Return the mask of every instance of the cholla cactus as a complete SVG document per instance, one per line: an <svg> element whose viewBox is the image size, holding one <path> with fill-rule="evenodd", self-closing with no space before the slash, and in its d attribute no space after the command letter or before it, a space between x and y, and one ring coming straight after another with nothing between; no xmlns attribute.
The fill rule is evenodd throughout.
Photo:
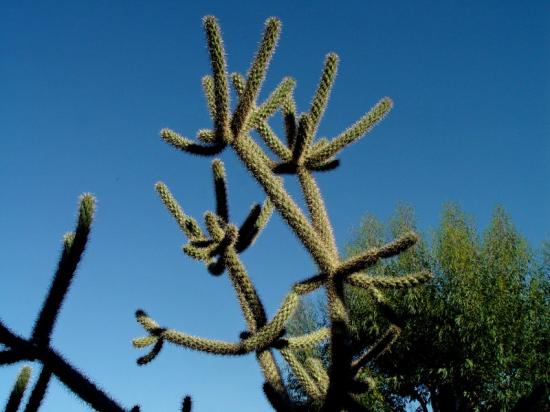
<svg viewBox="0 0 550 412"><path fill-rule="evenodd" d="M279 411L296 410L286 391L273 351L279 350L308 395L320 403L323 411L358 410L357 394L369 390L369 382L360 381L367 364L388 348L400 332L399 320L385 303L382 288L410 288L429 280L432 274L425 272L411 274L400 278L371 276L364 271L381 260L393 257L413 246L418 239L417 234L409 233L383 246L344 261L337 249L329 217L313 173L331 171L340 165L337 156L342 149L355 142L375 126L392 108L392 100L384 97L367 113L342 133L330 140L316 138L318 126L326 107L337 70L338 58L333 52L327 55L319 84L308 111L298 115L293 97L294 79L284 78L263 103L256 101L279 36L281 25L277 18L269 18L257 53L245 78L237 73L227 74L225 52L218 24L214 17L208 16L203 19L213 74L205 76L202 81L210 114L213 121L212 129L200 129L195 142L167 128L161 131L161 138L179 150L199 156L214 156L227 148L233 149L266 194L262 204L255 205L243 223L237 227L229 218L225 173L222 162L216 158L212 163L217 208L204 214L205 230L191 217L185 214L164 183L156 184L157 192L189 241L182 249L189 256L204 263L211 274L220 275L226 271L234 288L248 327L237 342L227 342L192 336L170 328L162 327L142 310L136 311L136 318L148 334L132 342L138 348L153 346L151 351L137 360L142 365L157 357L165 341L212 354L235 355L255 353L265 378L264 391L272 406ZM288 224L316 263L317 273L292 287L275 315L269 321L258 294L240 258L240 253L250 246L268 221L273 210L277 211ZM348 318L343 291L346 284L364 288L371 292L392 325L383 337L358 359L352 359L348 347L349 343ZM295 311L301 296L320 288L326 288L331 328L324 328L303 336L289 337L285 336L285 323ZM317 359L309 358L304 365L295 356L294 351L313 347L324 340L330 340L331 364L327 371ZM297 174L307 205L307 214L302 211L286 190L282 175ZM276 111L282 111L285 125L285 141L281 140L269 125L269 120ZM272 153L267 154L249 134L256 130ZM238 99L232 111L229 100L229 82L234 88Z"/></svg>
<svg viewBox="0 0 550 412"><path fill-rule="evenodd" d="M90 232L95 208L95 198L89 194L84 194L80 199L78 217L75 231L67 233L63 238L63 244L60 259L48 293L37 318L30 338L26 339L16 334L9 329L0 321L0 344L4 345L0 353L0 365L8 365L24 361L39 362L42 366L36 382L31 392L24 409L25 412L34 412L38 410L46 393L51 378L55 376L61 382L72 392L95 409L101 411L123 412L127 410L115 401L105 392L98 387L85 375L69 363L55 350L51 346L51 336L64 299L68 292L77 268L86 247ZM26 366L21 369L5 409L7 411L17 411L30 377L31 369ZM139 410L134 407L133 411Z"/></svg>

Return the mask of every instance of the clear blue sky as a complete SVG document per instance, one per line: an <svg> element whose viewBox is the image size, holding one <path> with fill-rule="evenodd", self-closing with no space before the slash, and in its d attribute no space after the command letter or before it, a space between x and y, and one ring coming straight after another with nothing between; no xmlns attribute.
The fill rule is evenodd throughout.
<svg viewBox="0 0 550 412"><path fill-rule="evenodd" d="M436 226L443 203L454 199L484 227L495 204L503 204L521 232L535 246L550 235L549 145L550 119L550 4L546 1L414 1L193 2L175 1L101 1L2 2L0 17L0 175L2 211L0 215L0 317L9 327L27 336L56 266L62 234L73 227L78 194L92 191L99 200L92 238L55 330L53 345L125 405L141 404L144 411L177 411L183 394L192 394L196 412L229 410L254 411L269 409L261 391L261 376L253 355L236 359L204 355L168 345L154 362L140 369L134 360L143 353L131 348L130 340L143 334L132 317L136 308L145 309L164 325L207 337L234 340L245 326L227 277L215 278L180 252L184 239L154 193L153 183L163 179L190 214L199 217L214 206L209 162L174 151L157 137L161 127L171 127L192 138L198 128L210 127L199 80L210 70L200 19L207 14L217 15L222 26L230 71L245 71L258 43L265 18L274 15L283 21L283 34L264 88L268 92L285 74L296 78L298 108L306 111L326 53L335 50L341 57L340 71L320 133L332 137L367 111L380 98L387 95L395 100L395 109L370 135L342 154L342 166L335 172L318 177L341 247L367 210L386 220L400 200L414 204L421 228ZM256 244L242 256L272 315L291 284L313 272L311 261L277 216ZM260 191L232 154L226 151L232 215L240 223L252 203L263 199ZM43 411L88 410L56 383L51 386ZM5 400L17 368L0 368L0 398Z"/></svg>

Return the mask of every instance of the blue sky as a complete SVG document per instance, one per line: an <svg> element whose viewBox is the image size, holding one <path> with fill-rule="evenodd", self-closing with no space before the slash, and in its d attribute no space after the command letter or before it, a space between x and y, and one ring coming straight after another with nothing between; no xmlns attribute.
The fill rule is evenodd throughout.
<svg viewBox="0 0 550 412"><path fill-rule="evenodd" d="M189 137L210 124L199 81L210 70L200 19L209 13L219 17L231 71L245 71L257 46L266 16L277 16L283 21L283 33L264 88L263 98L286 74L296 78L298 110L307 110L326 52L336 51L341 59L339 74L319 134L332 137L356 120L383 96L391 96L396 104L391 114L369 135L343 153L339 170L318 176L340 247L344 245L366 211L386 220L401 200L415 206L420 227L427 230L437 224L443 203L456 200L484 228L495 205L503 204L522 234L535 246L550 235L549 145L550 73L550 4L544 1L380 2L367 1L239 2L126 1L34 2L3 2L0 17L0 136L1 232L0 265L0 319L19 334L29 334L59 257L61 235L73 227L78 194L91 191L98 198L98 210L89 247L57 324L52 344L124 405L141 404L144 411L176 411L183 394L192 394L196 412L226 410L253 411L269 409L261 391L261 376L253 355L237 359L208 356L168 345L152 364L139 368L134 361L142 353L130 347L131 338L143 335L133 318L134 309L143 308L164 325L206 337L235 340L245 326L227 277L215 278L180 252L184 239L156 196L152 184L164 180L188 212L197 217L214 207L209 161L173 151L157 137L161 127L170 127ZM292 283L314 272L310 259L278 216L274 217L256 244L242 256L271 315ZM231 212L236 222L241 222L252 203L263 200L261 192L231 152L222 154L228 170ZM55 382L49 392L42 411L88 410ZM18 368L0 368L0 399L5 399ZM298 196L295 183L289 182L290 191Z"/></svg>

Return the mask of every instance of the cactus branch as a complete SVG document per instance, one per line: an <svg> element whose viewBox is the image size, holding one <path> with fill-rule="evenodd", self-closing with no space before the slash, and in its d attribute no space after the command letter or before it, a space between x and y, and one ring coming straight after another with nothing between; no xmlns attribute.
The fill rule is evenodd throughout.
<svg viewBox="0 0 550 412"><path fill-rule="evenodd" d="M19 372L5 407L5 412L17 412L27 386L29 380L31 375L31 368L28 366L24 366Z"/></svg>
<svg viewBox="0 0 550 412"><path fill-rule="evenodd" d="M313 357L308 357L305 363L307 369L313 378L320 389L323 394L328 390L329 377L320 359Z"/></svg>
<svg viewBox="0 0 550 412"><path fill-rule="evenodd" d="M283 160L289 160L291 157L291 152L280 140L265 120L257 117L257 111L260 110L253 106L256 119L252 121L250 127L255 128L260 136L273 153ZM286 100L288 100L288 93L291 93L284 89L294 85L294 82L289 79L286 85L283 84L279 86L280 91L277 93L273 93L262 106L266 106L272 109L276 109L275 105L283 105ZM244 78L238 73L233 73L231 77L233 85L238 96L241 97L244 91L245 83ZM281 94L287 93L286 99L280 99ZM270 101L272 102L268 105L266 104Z"/></svg>
<svg viewBox="0 0 550 412"><path fill-rule="evenodd" d="M190 396L185 396L182 402L182 405L181 412L191 412L192 406L192 400Z"/></svg>
<svg viewBox="0 0 550 412"><path fill-rule="evenodd" d="M213 76L213 85L215 100L215 119L214 123L217 142L228 142L231 138L229 123L229 92L227 80L227 74L224 48L219 26L215 16L206 16L203 20L204 29L205 29L212 68Z"/></svg>
<svg viewBox="0 0 550 412"><path fill-rule="evenodd" d="M323 394L312 378L307 370L296 357L292 351L288 349L281 349L281 354L295 375L298 379L303 388L306 392L311 398L316 400L321 398Z"/></svg>
<svg viewBox="0 0 550 412"><path fill-rule="evenodd" d="M126 412L126 410L112 399L85 376L71 365L55 351L49 347L39 346L32 341L23 339L12 332L0 322L0 342L6 346L14 348L23 355L26 360L31 361L39 361L44 365L48 365L54 375L71 391L95 409L99 411Z"/></svg>
<svg viewBox="0 0 550 412"><path fill-rule="evenodd" d="M397 239L379 248L372 249L362 254L351 258L339 266L336 272L336 276L348 276L353 273L361 271L376 264L381 259L395 256L413 246L419 239L418 235L413 232L409 232Z"/></svg>
<svg viewBox="0 0 550 412"><path fill-rule="evenodd" d="M207 146L198 144L180 135L174 131L166 128L163 128L160 133L162 139L169 144L178 149L188 153L203 156L210 156L218 154L225 148L225 144L216 142L216 143Z"/></svg>
<svg viewBox="0 0 550 412"><path fill-rule="evenodd" d="M313 176L304 167L299 167L297 172L309 212L313 226L325 244L333 259L338 260L339 258L335 239L329 217L318 186Z"/></svg>
<svg viewBox="0 0 550 412"><path fill-rule="evenodd" d="M222 161L218 159L215 159L212 164L212 167L214 179L216 200L216 213L224 222L228 222L229 217L227 199L227 194L226 177L224 165Z"/></svg>
<svg viewBox="0 0 550 412"><path fill-rule="evenodd" d="M359 120L345 131L332 140L329 144L325 145L315 152L311 153L309 160L315 162L330 159L345 147L354 142L365 134L375 126L378 122L382 120L392 107L393 103L390 98L385 97L376 104L373 109L366 114Z"/></svg>
<svg viewBox="0 0 550 412"><path fill-rule="evenodd" d="M50 380L52 376L52 370L47 366L43 364L41 371L32 391L25 407L24 412L37 412L45 396Z"/></svg>
<svg viewBox="0 0 550 412"><path fill-rule="evenodd" d="M271 18L266 21L264 34L257 53L249 70L245 86L232 120L231 127L234 136L239 137L243 127L246 123L256 99L262 82L263 82L268 65L274 51L280 32L280 21L275 18Z"/></svg>
<svg viewBox="0 0 550 412"><path fill-rule="evenodd" d="M191 239L200 238L204 238L204 235L197 222L191 217L185 214L165 184L161 182L156 182L155 188L159 196L180 227L187 237Z"/></svg>
<svg viewBox="0 0 550 412"><path fill-rule="evenodd" d="M247 136L244 136L232 142L233 147L243 162L260 184L268 196L275 207L291 227L307 249L310 251L316 262L323 271L330 271L334 267L334 263L326 253L324 243L318 239L318 235L305 217L300 209L284 189L280 181L272 172L269 165L259 160L256 153L261 150L253 140Z"/></svg>
<svg viewBox="0 0 550 412"><path fill-rule="evenodd" d="M362 355L352 363L352 373L354 377L360 374L361 370L365 365L378 357L390 348L390 347L395 341L401 332L401 329L395 325L391 325L380 339L372 346Z"/></svg>
<svg viewBox="0 0 550 412"><path fill-rule="evenodd" d="M381 288L408 288L420 285L430 280L433 276L431 272L427 271L422 271L403 276L374 276L358 273L353 274L346 278L346 282L353 286L365 288L369 288L373 286Z"/></svg>
<svg viewBox="0 0 550 412"><path fill-rule="evenodd" d="M43 345L48 345L50 341L52 332L63 301L68 291L78 265L87 243L94 212L95 208L95 199L89 194L84 194L80 200L78 219L74 235L66 237L62 254L48 294L33 328L32 339L36 344Z"/></svg>
<svg viewBox="0 0 550 412"><path fill-rule="evenodd" d="M212 119L215 121L216 117L216 98L215 94L214 81L212 75L207 75L202 78L202 82L203 90L204 91L208 109Z"/></svg>

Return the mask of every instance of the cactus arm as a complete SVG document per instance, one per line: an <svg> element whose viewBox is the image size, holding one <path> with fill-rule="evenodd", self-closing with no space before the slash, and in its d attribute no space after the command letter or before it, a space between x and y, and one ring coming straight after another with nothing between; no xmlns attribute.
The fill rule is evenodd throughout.
<svg viewBox="0 0 550 412"><path fill-rule="evenodd" d="M216 199L216 213L226 224L229 220L228 208L227 199L227 189L226 176L225 169L223 163L219 159L215 159L212 164Z"/></svg>
<svg viewBox="0 0 550 412"><path fill-rule="evenodd" d="M236 291L244 317L245 317L250 333L254 333L266 324L266 316L264 307L234 247L228 247L224 257L225 264L228 269L229 276ZM270 349L264 349L256 352L257 359L266 381L272 385L284 399L288 399L288 395L282 379L280 370Z"/></svg>
<svg viewBox="0 0 550 412"><path fill-rule="evenodd" d="M280 140L265 120L264 121L254 120L256 130L270 149L274 153L282 159L288 161L291 157L291 152ZM244 91L245 81L243 77L238 73L233 73L231 76L233 85L238 96L241 97ZM286 99L279 104L283 104L289 98L287 94ZM254 107L255 114L258 110ZM268 102L271 98L271 95L268 99Z"/></svg>
<svg viewBox="0 0 550 412"><path fill-rule="evenodd" d="M245 314L250 331L254 332L266 324L266 313L254 286L235 250L233 246L226 249L224 257L226 266L235 290L238 292L240 304Z"/></svg>
<svg viewBox="0 0 550 412"><path fill-rule="evenodd" d="M185 396L182 402L182 405L181 412L191 412L192 406L192 400L190 396Z"/></svg>
<svg viewBox="0 0 550 412"><path fill-rule="evenodd" d="M295 410L292 404L288 398L283 397L280 393L273 385L268 382L265 382L262 387L262 388L267 399L276 412L294 412Z"/></svg>
<svg viewBox="0 0 550 412"><path fill-rule="evenodd" d="M324 368L320 359L313 357L308 357L305 363L307 369L311 375L318 386L322 393L326 393L328 387L329 379L327 371Z"/></svg>
<svg viewBox="0 0 550 412"><path fill-rule="evenodd" d="M40 346L35 344L34 341L24 339L11 332L0 320L0 342L6 346L14 349L24 357L24 359L31 361L39 361L50 368L52 372L69 390L73 392L84 401L97 410L108 410L114 412L126 412L126 410L112 399L85 376L71 365L55 351L49 347Z"/></svg>
<svg viewBox="0 0 550 412"><path fill-rule="evenodd" d="M327 104L337 71L338 61L338 56L334 53L329 53L326 57L323 70L320 81L313 99L310 110L311 120L312 124L311 131L308 137L308 142L307 146L308 148L317 130L320 121L326 108Z"/></svg>
<svg viewBox="0 0 550 412"><path fill-rule="evenodd" d="M79 262L84 251L88 240L91 225L95 208L95 200L91 194L85 194L80 197L79 213L75 232L65 236L62 254L58 264L58 267L46 298L34 326L31 340L40 345L49 345L53 329L64 299L68 291Z"/></svg>
<svg viewBox="0 0 550 412"><path fill-rule="evenodd" d="M303 350L312 348L316 346L321 342L329 338L330 336L330 328L321 328L313 332L299 336L285 338L287 345L286 347L295 351L298 350Z"/></svg>
<svg viewBox="0 0 550 412"><path fill-rule="evenodd" d="M255 128L257 127L271 116L275 111L281 107L284 102L292 92L295 85L295 80L289 77L285 77L266 100L266 101L256 108L254 110L248 125L249 128Z"/></svg>
<svg viewBox="0 0 550 412"><path fill-rule="evenodd" d="M393 104L390 98L386 97L378 102L371 110L355 123L335 138L327 145L322 147L315 152L312 152L308 160L311 162L316 162L329 159L334 156L345 147L357 140L369 131L381 120L382 120L392 107Z"/></svg>
<svg viewBox="0 0 550 412"><path fill-rule="evenodd" d="M213 130L209 129L199 129L196 136L198 140L208 144L208 145L212 145L216 143L215 137L215 133Z"/></svg>
<svg viewBox="0 0 550 412"><path fill-rule="evenodd" d="M397 239L381 247L372 249L364 253L351 258L347 261L341 264L336 271L336 276L348 276L353 273L361 271L377 263L381 259L395 256L413 246L419 239L418 235L413 232L408 232Z"/></svg>
<svg viewBox="0 0 550 412"><path fill-rule="evenodd" d="M303 167L298 167L297 173L302 190L309 212L311 220L313 226L324 242L329 252L334 260L339 260L338 253L335 239L329 217L317 183L311 173Z"/></svg>
<svg viewBox="0 0 550 412"><path fill-rule="evenodd" d="M22 360L24 360L24 356L20 353L14 350L2 350L4 351L0 351L0 365L8 365L19 362Z"/></svg>
<svg viewBox="0 0 550 412"><path fill-rule="evenodd" d="M165 184L161 182L157 182L155 186L156 191L168 210L174 218L182 230L189 239L201 238L205 237L197 222L191 217L185 214L178 203Z"/></svg>
<svg viewBox="0 0 550 412"><path fill-rule="evenodd" d="M283 103L283 118L285 127L285 131L287 140L287 144L289 148L293 147L296 134L297 130L296 113L296 105L293 96L289 96Z"/></svg>
<svg viewBox="0 0 550 412"><path fill-rule="evenodd" d="M203 89L205 96L208 109L211 117L214 122L216 118L216 99L214 83L213 77L211 75L207 75L202 78L202 83Z"/></svg>
<svg viewBox="0 0 550 412"><path fill-rule="evenodd" d="M237 252L240 253L247 249L255 240L267 223L272 213L273 207L269 199L266 199L262 206L256 205L252 208L247 217L239 229L239 236L235 246Z"/></svg>
<svg viewBox="0 0 550 412"><path fill-rule="evenodd" d="M395 325L391 325L386 331L382 337L363 354L359 358L352 362L352 373L354 377L357 377L361 372L365 365L378 357L388 350L398 337L401 333L401 329Z"/></svg>
<svg viewBox="0 0 550 412"><path fill-rule="evenodd" d="M203 19L203 24L206 34L213 75L213 87L215 99L215 112L216 116L214 121L216 140L219 142L228 142L231 138L231 134L229 120L229 92L227 80L227 74L224 48L219 26L215 16L208 16Z"/></svg>
<svg viewBox="0 0 550 412"><path fill-rule="evenodd" d="M280 32L280 24L279 19L271 18L266 21L264 33L257 53L249 70L244 90L238 104L232 119L231 125L231 129L235 138L239 138L243 128L247 121L258 94L260 86L263 81L270 60L274 51Z"/></svg>
<svg viewBox="0 0 550 412"><path fill-rule="evenodd" d="M281 159L285 161L290 160L292 156L290 151L282 142L277 136L271 128L266 122L262 122L255 128L259 135L264 141L271 151L277 155Z"/></svg>
<svg viewBox="0 0 550 412"><path fill-rule="evenodd" d="M192 154L203 156L210 156L218 154L225 148L225 144L216 142L214 144L205 146L195 143L191 140L184 137L172 130L167 128L163 128L160 133L161 137L163 140L177 149Z"/></svg>
<svg viewBox="0 0 550 412"><path fill-rule="evenodd" d="M204 215L205 224L208 232L214 242L220 242L224 238L225 234L225 230L221 226L220 221L221 217L217 214L209 211L206 211Z"/></svg>
<svg viewBox="0 0 550 412"><path fill-rule="evenodd" d="M309 148L307 146L309 142L308 137L311 133L311 126L312 124L310 116L308 113L303 113L300 117L298 122L298 126L294 143L292 149L292 161L297 165L302 164L306 154Z"/></svg>
<svg viewBox="0 0 550 412"><path fill-rule="evenodd" d="M24 412L37 412L44 398L51 378L53 374L51 369L47 366L43 364L42 369L25 406Z"/></svg>
<svg viewBox="0 0 550 412"><path fill-rule="evenodd" d="M422 271L402 276L370 276L365 274L359 273L352 274L345 279L347 283L353 286L364 288L368 288L372 286L383 288L408 288L420 285L430 280L433 276L431 272L427 271Z"/></svg>
<svg viewBox="0 0 550 412"><path fill-rule="evenodd" d="M136 319L151 336L137 338L133 340L134 347L141 348L156 343L157 338L161 337L173 343L203 351L219 354L239 355L267 347L277 339L283 331L284 325L294 312L299 302L299 296L313 291L324 285L326 277L322 275L316 275L304 281L295 284L286 297L272 320L259 329L253 334L237 343L219 341L192 336L173 330L161 328L156 321L139 309L136 313Z"/></svg>
<svg viewBox="0 0 550 412"><path fill-rule="evenodd" d="M257 155L258 151L262 152L261 148L248 136L242 136L238 139L236 139L231 143L234 149L245 165L262 187L275 207L281 214L307 249L308 249L319 266L324 272L333 269L334 263L326 252L324 243L318 239L317 233L309 223L298 206L285 190L281 182L272 172L269 165L259 159Z"/></svg>
<svg viewBox="0 0 550 412"><path fill-rule="evenodd" d="M319 387L316 384L306 369L296 357L290 349L285 348L280 350L280 353L287 363L305 391L311 398L317 400L321 398L322 394Z"/></svg>
<svg viewBox="0 0 550 412"><path fill-rule="evenodd" d="M31 368L28 366L24 366L19 372L5 407L5 412L17 412L30 378L31 374Z"/></svg>

